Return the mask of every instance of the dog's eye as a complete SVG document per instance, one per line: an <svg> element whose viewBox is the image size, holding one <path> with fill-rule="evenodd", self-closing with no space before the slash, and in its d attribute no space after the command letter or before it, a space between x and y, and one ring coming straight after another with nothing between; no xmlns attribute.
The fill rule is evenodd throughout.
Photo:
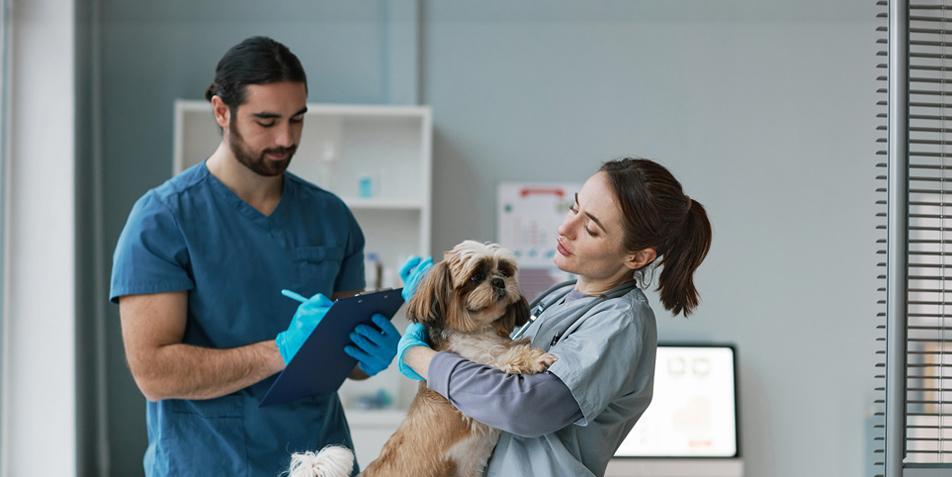
<svg viewBox="0 0 952 477"><path fill-rule="evenodd" d="M484 276L481 272L478 272L471 276L470 280L473 282L477 283L483 281L485 277Z"/></svg>
<svg viewBox="0 0 952 477"><path fill-rule="evenodd" d="M500 269L500 271L499 272L502 277L509 277L510 275L509 271L505 269Z"/></svg>

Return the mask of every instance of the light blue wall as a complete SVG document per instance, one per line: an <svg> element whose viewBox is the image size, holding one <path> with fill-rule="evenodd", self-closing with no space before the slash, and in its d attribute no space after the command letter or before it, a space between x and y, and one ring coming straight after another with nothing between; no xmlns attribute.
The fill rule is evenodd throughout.
<svg viewBox="0 0 952 477"><path fill-rule="evenodd" d="M594 2L605 10L590 10L570 2L534 2L535 9L480 3L480 9L430 2L424 26L424 99L433 106L436 127L434 249L444 249L464 238L491 239L494 225L493 192L497 180L580 180L592 173L601 161L628 153L662 161L681 179L688 194L708 207L715 233L713 247L697 278L703 301L698 313L689 320L659 315L661 340L694 339L737 343L741 360L742 444L749 476L870 476L866 415L873 399L876 282L875 175L876 82L875 7L871 2L789 2L665 2ZM708 11L678 17L679 8L700 7Z"/></svg>
<svg viewBox="0 0 952 477"><path fill-rule="evenodd" d="M666 164L684 184L686 192L707 207L715 229L715 243L697 278L703 302L691 320L659 315L661 339L736 342L741 362L742 442L749 477L870 476L867 412L873 401L876 317L875 186L876 68L876 6L869 0L762 2L757 0L543 1L419 2L419 45L393 39L415 2L251 1L160 2L100 0L104 233L103 255L108 258L133 200L168 177L171 166L172 102L177 97L200 98L212 77L215 63L228 47L253 34L269 35L287 44L301 59L309 74L310 100L321 102L387 103L417 97L434 110L433 252L439 253L463 239L494 239L495 183L504 180L584 181L604 160L630 154L652 158ZM116 306L108 306L108 418L112 475L137 475L144 446L143 400L125 369ZM393 64L393 58L418 58L418 65Z"/></svg>

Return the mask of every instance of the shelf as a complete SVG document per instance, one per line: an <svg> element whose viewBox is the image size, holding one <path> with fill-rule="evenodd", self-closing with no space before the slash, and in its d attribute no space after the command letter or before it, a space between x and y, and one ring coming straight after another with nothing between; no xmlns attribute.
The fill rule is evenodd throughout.
<svg viewBox="0 0 952 477"><path fill-rule="evenodd" d="M384 428L395 430L406 416L406 410L388 409L370 410L344 409L349 423L353 427L361 427Z"/></svg>
<svg viewBox="0 0 952 477"><path fill-rule="evenodd" d="M423 209L424 205L420 201L404 200L368 199L360 199L342 198L351 210L371 209L388 210L396 210L417 211Z"/></svg>
<svg viewBox="0 0 952 477"><path fill-rule="evenodd" d="M396 117L404 117L417 118L430 115L430 108L423 106L404 106L357 104L320 103L307 103L308 110L306 114L310 116L315 115L357 117L383 117L387 118ZM207 100L197 100L179 99L175 101L175 109L180 112L188 112L211 113L211 107Z"/></svg>

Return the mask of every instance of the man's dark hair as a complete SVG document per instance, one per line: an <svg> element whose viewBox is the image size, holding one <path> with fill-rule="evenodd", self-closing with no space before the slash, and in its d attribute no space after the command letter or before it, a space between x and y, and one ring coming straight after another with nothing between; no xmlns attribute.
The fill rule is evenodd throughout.
<svg viewBox="0 0 952 477"><path fill-rule="evenodd" d="M220 60L216 68L215 79L205 92L205 97L209 102L214 95L218 95L234 114L237 107L244 103L246 98L247 85L257 85L284 82L302 82L307 90L306 74L299 60L285 45L267 37L257 36L247 39L228 50Z"/></svg>

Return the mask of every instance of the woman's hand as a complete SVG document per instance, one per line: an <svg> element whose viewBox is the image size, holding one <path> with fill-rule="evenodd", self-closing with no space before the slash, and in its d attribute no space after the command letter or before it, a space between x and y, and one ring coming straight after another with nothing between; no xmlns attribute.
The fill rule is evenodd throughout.
<svg viewBox="0 0 952 477"><path fill-rule="evenodd" d="M424 325L417 323L412 323L407 328L400 340L398 346L397 357L399 370L405 376L411 379L418 380L425 380L425 377L414 370L414 367L418 367L422 364L419 359L413 359L417 366L411 367L409 362L404 361L410 349L417 347L423 347L431 351L433 351L426 342L428 331ZM421 356L416 356L416 358L421 358ZM429 363L427 358L426 363Z"/></svg>

